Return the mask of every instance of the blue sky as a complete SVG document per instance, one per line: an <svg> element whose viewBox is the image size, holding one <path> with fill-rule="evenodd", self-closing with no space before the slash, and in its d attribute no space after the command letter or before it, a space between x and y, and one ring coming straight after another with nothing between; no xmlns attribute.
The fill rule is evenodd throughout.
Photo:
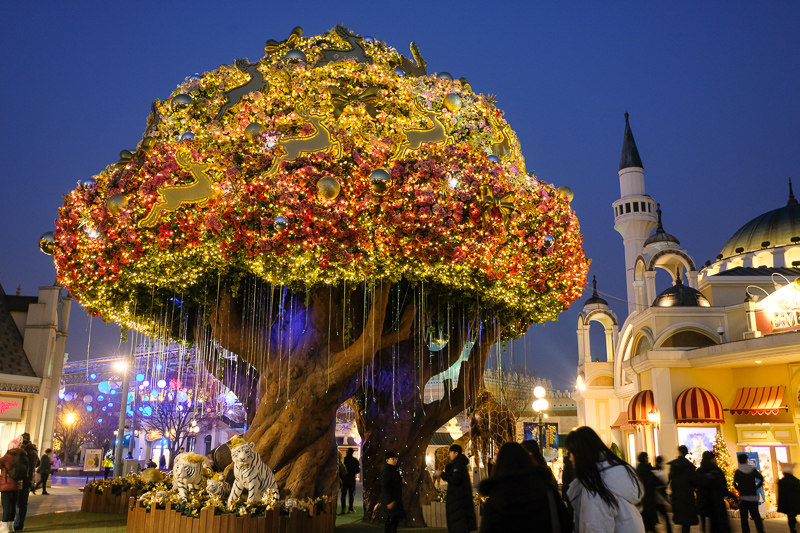
<svg viewBox="0 0 800 533"><path fill-rule="evenodd" d="M52 228L63 194L116 160L120 150L133 147L141 137L152 99L165 98L188 75L213 69L239 57L260 58L267 38L282 39L298 24L310 35L322 33L341 23L361 34L383 40L407 54L409 42L416 41L432 72L443 71L467 78L475 91L497 95L498 104L520 137L527 165L541 180L572 187L593 276L621 319L625 319L625 281L621 238L613 229L612 202L620 196L617 175L626 109L644 165L648 193L663 205L665 230L677 237L699 265L715 257L732 233L755 216L786 203L788 176L800 177L800 77L798 73L800 4L793 2L379 2L171 2L167 3L57 2L18 2L6 7L0 25L0 59L4 74L0 90L5 120L0 132L3 196L0 216L0 281L8 293L35 294L37 286L51 284L56 277L52 261L37 249L38 236ZM511 349L512 364L525 364L563 389L573 385L577 358L576 317L590 290L557 322L535 327ZM93 321L91 357L111 355L119 344L118 328ZM68 344L71 359L86 357L88 340L86 315L74 310Z"/></svg>

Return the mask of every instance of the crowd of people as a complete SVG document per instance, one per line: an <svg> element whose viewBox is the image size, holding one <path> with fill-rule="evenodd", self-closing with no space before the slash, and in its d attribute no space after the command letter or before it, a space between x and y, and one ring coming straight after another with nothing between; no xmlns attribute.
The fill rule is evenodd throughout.
<svg viewBox="0 0 800 533"><path fill-rule="evenodd" d="M10 531L23 531L28 507L29 496L37 491L41 486L43 495L49 495L47 488L48 479L56 468L52 449L46 449L44 454L40 457L36 444L32 442L28 433L24 433L19 437L13 439L9 444L7 453L0 460L0 499L3 508L2 523L0 523L0 533L6 533ZM36 480L37 472L40 479Z"/></svg>
<svg viewBox="0 0 800 533"><path fill-rule="evenodd" d="M536 441L509 442L502 445L493 461L492 473L478 485L479 493L486 498L481 509L480 528L476 518L469 462L458 444L452 445L449 450L450 460L444 471L436 471L433 476L447 482L445 502L447 528L449 533L467 533L478 530L482 533L532 532L551 533L640 533L656 531L656 524L663 520L667 533L672 533L673 524L686 533L699 524L703 533L730 533L727 499L738 504L742 533L750 533L750 519L754 522L757 532L764 533L763 522L758 510L758 492L765 482L761 473L750 465L746 454L737 454L738 468L734 475L735 494L729 490L724 472L719 467L714 453L705 451L698 469L687 459L688 449L679 445L677 458L669 462L668 474L662 457L656 457L653 466L646 451L639 454L635 468L612 452L593 429L583 426L572 431L565 440L565 460L561 490ZM402 494L403 482L398 467L398 453L387 450L381 476L381 505L384 512L385 533L394 532L405 515ZM800 512L800 482L793 474L794 463L781 464L783 476L778 483L778 511L787 515L790 533L796 533L796 517ZM345 502L343 490L342 507L344 513Z"/></svg>

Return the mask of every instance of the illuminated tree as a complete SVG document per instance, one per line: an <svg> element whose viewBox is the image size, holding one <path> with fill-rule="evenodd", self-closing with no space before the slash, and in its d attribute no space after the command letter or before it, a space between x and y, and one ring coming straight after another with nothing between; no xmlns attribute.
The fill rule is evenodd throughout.
<svg viewBox="0 0 800 533"><path fill-rule="evenodd" d="M273 469L284 496L302 497L336 493L335 413L341 403L353 397L367 455L364 476L372 495L381 449L403 443L400 462L407 475L412 524L421 519L417 489L425 484L424 448L438 427L474 401L490 346L498 339L515 339L533 323L553 319L581 294L587 268L577 221L565 193L527 173L517 138L490 97L474 93L466 80L455 81L448 75L429 76L415 46L413 63L382 42L366 41L341 26L327 34L304 39L296 30L285 42L268 41L264 58L254 63L244 60L185 80L166 102L156 101L143 140L135 152L123 152L120 162L71 192L61 210L53 242L59 279L91 312L151 335L197 343L200 353L216 354L220 346L234 355L209 361L207 366L251 408L252 421L245 436ZM465 357L448 395L432 405L424 405L421 392L427 380Z"/></svg>
<svg viewBox="0 0 800 533"><path fill-rule="evenodd" d="M734 494L738 494L734 487L733 481L734 475L737 469L737 464L733 462L729 453L724 439L721 433L717 432L713 449L719 468L724 472L727 482L728 490Z"/></svg>

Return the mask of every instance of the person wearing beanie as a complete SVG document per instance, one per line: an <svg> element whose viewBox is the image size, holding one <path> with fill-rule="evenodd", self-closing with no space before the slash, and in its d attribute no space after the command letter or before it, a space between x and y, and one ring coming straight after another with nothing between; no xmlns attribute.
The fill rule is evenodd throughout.
<svg viewBox="0 0 800 533"><path fill-rule="evenodd" d="M460 445L454 444L449 447L450 461L445 468L445 472L437 471L436 475L447 483L447 491L445 499L447 528L449 533L467 533L477 529L477 520L475 512L470 474L469 462Z"/></svg>
<svg viewBox="0 0 800 533"><path fill-rule="evenodd" d="M381 504L384 509L384 533L396 533L399 522L405 515L402 496L402 491L403 481L397 465L399 456L396 452L385 451L385 463L381 471Z"/></svg>
<svg viewBox="0 0 800 533"><path fill-rule="evenodd" d="M758 533L764 533L764 525L758 509L758 497L757 492L763 485L764 479L761 473L748 463L748 456L743 453L737 454L738 468L734 475L734 487L739 493L739 504L741 528L742 533L750 533L749 519L749 514L753 519Z"/></svg>
<svg viewBox="0 0 800 533"><path fill-rule="evenodd" d="M16 517L17 500L29 467L27 455L25 451L21 449L22 439L18 437L9 442L7 453L0 460L0 498L3 507L2 522L0 526L0 533L6 533L13 530L13 523Z"/></svg>
<svg viewBox="0 0 800 533"><path fill-rule="evenodd" d="M792 474L796 463L781 463L781 470L784 476L777 482L778 492L778 499L777 508L778 512L783 513L787 515L790 533L796 533L796 517L800 512L800 481Z"/></svg>

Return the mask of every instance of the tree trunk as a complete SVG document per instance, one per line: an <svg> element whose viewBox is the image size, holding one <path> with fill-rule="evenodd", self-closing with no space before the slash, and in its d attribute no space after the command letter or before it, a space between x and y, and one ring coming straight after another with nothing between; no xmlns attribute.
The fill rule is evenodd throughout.
<svg viewBox="0 0 800 533"><path fill-rule="evenodd" d="M308 295L291 293L285 288L272 289L258 299L259 308L242 309L229 290L224 291L212 312L211 325L214 337L225 348L238 355L241 361L254 367L265 386L245 439L256 444L255 449L274 472L283 497L300 498L326 496L335 498L338 489L337 466L338 460L335 442L335 414L340 405L352 395L354 378L371 362L377 350L409 337L415 309L409 305L394 331L383 333L391 285L385 284L372 291L357 290L352 293L325 287ZM352 330L361 331L355 341L351 341ZM361 315L351 316L350 309L361 311Z"/></svg>
<svg viewBox="0 0 800 533"><path fill-rule="evenodd" d="M424 343L414 339L384 350L375 360L374 382L367 378L353 399L359 432L363 436L362 453L362 473L365 516L367 520L379 521L384 511L380 507L380 472L383 465L385 451L396 451L400 456L398 464L403 473L404 481L403 499L408 526L423 526L422 505L428 504L436 495L431 475L426 469L426 450L435 432L453 417L474 403L475 394L480 386L485 362L491 346L499 336L501 328L492 323L483 336L470 343L470 327L452 328L448 347L440 352L430 352ZM445 383L445 396L426 405L422 396L425 385L432 376L447 369L461 357L466 346L469 351L469 358L461 364L457 387L451 392Z"/></svg>

